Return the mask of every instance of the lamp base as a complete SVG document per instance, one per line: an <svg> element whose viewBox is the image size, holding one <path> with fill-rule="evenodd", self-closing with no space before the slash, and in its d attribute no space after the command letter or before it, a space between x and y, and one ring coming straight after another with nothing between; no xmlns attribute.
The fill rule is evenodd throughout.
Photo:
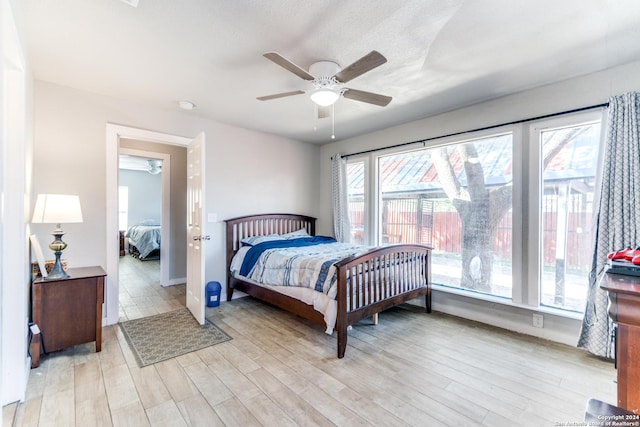
<svg viewBox="0 0 640 427"><path fill-rule="evenodd" d="M53 280L64 279L70 277L67 273L63 270L61 262L61 257L62 251L55 251L55 263L51 271L47 275L46 280Z"/></svg>

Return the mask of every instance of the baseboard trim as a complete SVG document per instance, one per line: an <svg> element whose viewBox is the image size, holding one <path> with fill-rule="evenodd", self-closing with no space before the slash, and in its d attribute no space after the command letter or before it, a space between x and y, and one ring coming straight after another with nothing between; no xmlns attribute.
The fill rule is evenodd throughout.
<svg viewBox="0 0 640 427"><path fill-rule="evenodd" d="M180 278L170 279L168 283L164 284L161 285L164 287L166 287L178 285L182 285L186 283L186 277L182 277L184 278Z"/></svg>

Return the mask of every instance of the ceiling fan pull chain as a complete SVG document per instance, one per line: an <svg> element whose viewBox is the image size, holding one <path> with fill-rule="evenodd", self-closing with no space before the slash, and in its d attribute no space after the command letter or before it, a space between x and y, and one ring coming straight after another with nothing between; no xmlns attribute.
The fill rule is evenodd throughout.
<svg viewBox="0 0 640 427"><path fill-rule="evenodd" d="M331 139L335 139L335 104L332 104L332 115L331 113L332 119L332 132Z"/></svg>
<svg viewBox="0 0 640 427"><path fill-rule="evenodd" d="M319 108L317 104L316 103L312 103L314 107L314 121L313 128L314 132L317 131L318 126L318 122Z"/></svg>

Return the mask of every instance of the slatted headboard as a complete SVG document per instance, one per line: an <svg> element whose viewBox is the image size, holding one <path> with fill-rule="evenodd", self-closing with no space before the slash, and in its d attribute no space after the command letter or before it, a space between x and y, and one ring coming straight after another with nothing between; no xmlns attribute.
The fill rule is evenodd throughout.
<svg viewBox="0 0 640 427"><path fill-rule="evenodd" d="M283 234L299 230L304 228L311 236L315 235L315 228L316 218L310 216L294 214L261 214L245 216L226 220L226 240L227 272L229 272L232 258L241 246L241 240L248 237L272 234Z"/></svg>

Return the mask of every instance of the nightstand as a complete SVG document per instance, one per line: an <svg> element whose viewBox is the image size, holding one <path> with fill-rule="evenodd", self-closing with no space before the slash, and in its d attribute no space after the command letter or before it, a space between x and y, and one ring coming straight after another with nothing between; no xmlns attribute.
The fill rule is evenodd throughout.
<svg viewBox="0 0 640 427"><path fill-rule="evenodd" d="M102 305L104 301L104 279L107 273L100 267L71 268L67 272L70 277L63 279L48 280L41 278L36 279L32 285L32 321L40 328L43 351L47 353L84 343L95 341L96 352L101 352L102 332ZM38 366L40 354L32 354L32 366Z"/></svg>

